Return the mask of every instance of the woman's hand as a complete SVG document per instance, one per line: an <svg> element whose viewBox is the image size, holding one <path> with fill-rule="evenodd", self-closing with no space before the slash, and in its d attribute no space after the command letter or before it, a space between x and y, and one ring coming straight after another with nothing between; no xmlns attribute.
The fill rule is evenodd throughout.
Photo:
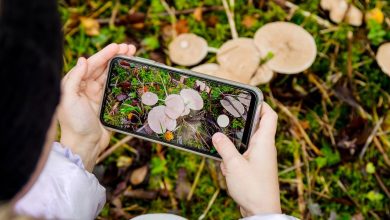
<svg viewBox="0 0 390 220"><path fill-rule="evenodd" d="M72 152L79 155L83 161L85 167L89 172L93 169L98 155L108 145L110 137L110 133L103 127L99 120L98 116L100 104L103 94L107 74L105 70L110 59L117 55L125 55L130 56L134 55L136 49L133 45L121 44L111 44L106 47L88 59L82 57L78 60L77 65L62 79L62 96L60 105L58 111L58 117L61 129L61 138L60 142L65 146L70 148Z"/></svg>
<svg viewBox="0 0 390 220"><path fill-rule="evenodd" d="M221 167L223 173L226 178L228 190L231 196L241 207L241 212L244 217L259 214L281 213L278 179L277 166L277 155L275 145L275 136L277 125L277 115L266 102L264 103L261 112L261 120L258 129L251 138L248 149L242 156L237 150L233 143L226 136L221 133L216 133L213 137L213 143L223 160Z"/></svg>

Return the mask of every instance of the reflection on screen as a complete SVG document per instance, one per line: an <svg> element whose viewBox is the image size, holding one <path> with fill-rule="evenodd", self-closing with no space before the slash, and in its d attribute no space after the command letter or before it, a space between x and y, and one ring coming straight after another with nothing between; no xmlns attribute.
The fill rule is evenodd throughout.
<svg viewBox="0 0 390 220"><path fill-rule="evenodd" d="M251 99L251 95L245 90L211 81L206 81L197 77L183 75L166 70L144 65L118 58L113 61L106 91L106 96L103 106L103 119L105 123L121 130L137 134L162 141L184 146L198 151L216 154L216 149L212 146L211 138L214 133L221 132L227 135L239 148L243 148L242 140Z"/></svg>

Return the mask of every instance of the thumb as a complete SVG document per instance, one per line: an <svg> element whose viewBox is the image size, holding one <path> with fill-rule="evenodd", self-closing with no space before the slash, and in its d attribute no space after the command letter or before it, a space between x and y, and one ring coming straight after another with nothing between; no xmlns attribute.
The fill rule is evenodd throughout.
<svg viewBox="0 0 390 220"><path fill-rule="evenodd" d="M236 158L236 159L241 157L241 155L237 150L235 146L229 138L225 135L219 132L215 134L214 134L212 138L213 144L215 147L217 151L222 158L225 165L228 166L228 165L232 160L232 159Z"/></svg>
<svg viewBox="0 0 390 220"><path fill-rule="evenodd" d="M87 72L87 65L86 60L84 57L80 57L78 60L77 65L74 67L72 69L66 76L66 80L64 84L65 93L66 92L70 92L77 93L79 90L82 79L83 79Z"/></svg>

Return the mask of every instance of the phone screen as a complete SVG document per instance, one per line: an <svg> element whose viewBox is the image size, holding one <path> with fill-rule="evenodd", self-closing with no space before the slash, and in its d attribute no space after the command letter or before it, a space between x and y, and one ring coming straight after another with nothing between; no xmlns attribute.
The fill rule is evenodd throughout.
<svg viewBox="0 0 390 220"><path fill-rule="evenodd" d="M236 86L183 73L179 70L175 71L156 65L123 58L114 58L110 64L109 70L100 117L104 125L127 133L134 134L212 156L220 157L213 146L211 138L217 132L222 132L230 138L241 153L246 151L249 138L248 134L251 128L253 115L256 108L256 96L249 90Z"/></svg>

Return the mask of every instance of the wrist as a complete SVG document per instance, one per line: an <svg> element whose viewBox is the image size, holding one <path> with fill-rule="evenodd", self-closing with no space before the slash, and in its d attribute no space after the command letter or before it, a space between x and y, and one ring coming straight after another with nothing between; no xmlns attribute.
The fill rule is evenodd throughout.
<svg viewBox="0 0 390 220"><path fill-rule="evenodd" d="M81 159L86 170L90 172L92 171L94 167L99 153L98 148L99 150L98 143L91 141L89 141L85 138L79 138L75 137L67 138L67 136L66 135L62 135L60 141L62 145L71 149L72 153L78 155Z"/></svg>

